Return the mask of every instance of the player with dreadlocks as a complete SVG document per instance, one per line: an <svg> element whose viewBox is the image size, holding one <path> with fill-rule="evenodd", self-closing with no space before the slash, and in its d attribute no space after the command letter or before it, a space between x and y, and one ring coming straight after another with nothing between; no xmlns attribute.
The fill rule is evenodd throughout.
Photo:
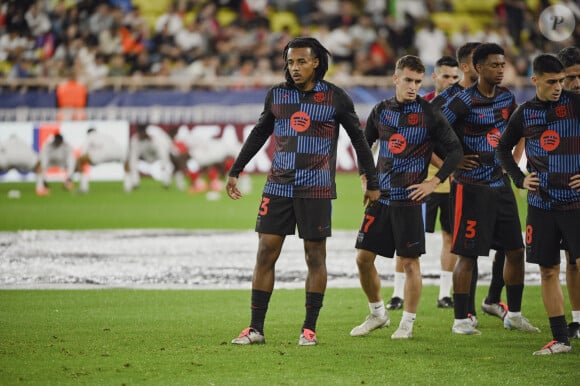
<svg viewBox="0 0 580 386"><path fill-rule="evenodd" d="M308 346L317 344L316 325L327 283L326 256L326 238L331 236L331 200L336 198L335 174L336 168L337 144L340 125L344 127L351 140L359 161L363 165L368 181L363 200L366 205L372 204L379 199L378 181L371 151L365 139L351 99L345 91L335 85L323 80L328 68L329 53L316 39L308 37L298 37L289 42L283 52L285 77L287 81L273 87L268 91L263 112L243 146L229 174L226 187L227 194L235 201L243 196L237 186L237 178L246 165L271 136L275 146L272 164L259 206L255 230L259 235L259 243L252 281L251 308L251 323L232 343L244 345L265 343L264 323L275 280L275 265L280 255L286 235L293 235L297 227L299 236L304 240L305 258L308 270L305 287L306 295L306 315L299 340L299 345Z"/></svg>

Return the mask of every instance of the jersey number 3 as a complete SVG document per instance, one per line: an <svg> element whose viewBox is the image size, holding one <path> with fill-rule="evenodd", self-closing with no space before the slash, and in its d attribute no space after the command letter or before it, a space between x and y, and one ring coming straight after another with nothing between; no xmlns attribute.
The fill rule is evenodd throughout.
<svg viewBox="0 0 580 386"><path fill-rule="evenodd" d="M473 220L467 220L466 223L466 227L465 236L467 239L471 239L475 237L476 235L476 230L475 228L477 224L477 221Z"/></svg>
<svg viewBox="0 0 580 386"><path fill-rule="evenodd" d="M270 202L270 198L266 197L262 197L262 201L260 206L259 215L265 216L268 212L268 205Z"/></svg>

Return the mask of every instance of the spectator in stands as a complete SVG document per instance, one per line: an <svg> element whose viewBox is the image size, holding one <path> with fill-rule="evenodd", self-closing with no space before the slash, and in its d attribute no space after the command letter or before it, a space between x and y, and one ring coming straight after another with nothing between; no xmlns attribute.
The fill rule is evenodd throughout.
<svg viewBox="0 0 580 386"><path fill-rule="evenodd" d="M22 52L26 49L27 43L27 39L21 34L19 30L7 28L7 33L3 33L0 37L0 61L8 60L10 58L15 58Z"/></svg>
<svg viewBox="0 0 580 386"><path fill-rule="evenodd" d="M141 75L150 75L151 67L151 62L149 54L147 50L143 50L138 54L136 58L131 64L130 74L132 75L136 74Z"/></svg>
<svg viewBox="0 0 580 386"><path fill-rule="evenodd" d="M32 62L21 55L18 55L15 63L8 74L7 78L13 80L30 78L34 76L34 70Z"/></svg>
<svg viewBox="0 0 580 386"><path fill-rule="evenodd" d="M328 49L332 54L332 59L333 63L347 62L352 63L354 56L354 51L355 41L349 31L349 25L341 24L337 28L331 29L324 42Z"/></svg>
<svg viewBox="0 0 580 386"><path fill-rule="evenodd" d="M108 77L119 77L128 75L129 69L128 71L128 66L126 63L125 57L121 54L116 54L110 59L108 73Z"/></svg>
<svg viewBox="0 0 580 386"><path fill-rule="evenodd" d="M36 2L31 4L29 9L25 12L25 18L28 28L33 37L38 37L45 34L50 31L51 27L50 20L47 14L43 10L39 8L40 3Z"/></svg>
<svg viewBox="0 0 580 386"><path fill-rule="evenodd" d="M370 47L376 40L378 35L376 29L375 29L370 15L364 14L359 17L357 23L350 26L349 28L349 32L353 38L354 42L353 43L357 51L362 51L368 53Z"/></svg>
<svg viewBox="0 0 580 386"><path fill-rule="evenodd" d="M161 31L155 33L151 41L153 50L152 51L154 61L160 61L163 57L167 57L176 58L181 55L181 49L176 45L174 36L169 33L169 28L166 24L166 26L162 27Z"/></svg>
<svg viewBox="0 0 580 386"><path fill-rule="evenodd" d="M108 55L121 52L132 68L137 56L142 50L147 50L150 57L150 64L160 62L165 55L174 60L185 54L188 61L196 58L199 50L195 48L192 53L179 42L172 40L175 34L185 34L184 26L193 18L197 21L198 31L203 37L205 46L201 52L219 53L219 74L227 74L232 72L229 68L241 55L240 62L258 57L269 56L274 70L281 70L278 53L294 35L293 29L286 28L281 32L273 32L265 21L263 10L272 9L274 13L298 9L303 13L298 18L302 28L309 27L305 23L316 23L316 30L323 31L326 27L334 31L338 25L350 25L351 47L356 49L357 64L353 63L351 55L346 60L353 70L363 74L368 71L360 68L360 59L366 57L359 50L368 50L368 43L359 45L358 41L368 42L373 31L386 37L396 57L415 52L415 39L417 23L432 19L426 9L432 12L445 10L449 2L444 0L429 1L419 0L397 1L396 13L382 1L348 1L330 0L311 2L301 0L244 2L243 13L240 1L220 2L165 1L171 4L165 13L157 18L159 29L150 27L137 6L127 12L130 0L107 0L75 1L65 0L43 1L21 0L5 2L5 25L0 37L0 72L8 73L7 68L12 67L19 52L25 51L24 57L36 63L40 56L42 60L53 58L64 61L69 69L87 51L83 48L93 36L104 40L102 52ZM514 57L517 71L523 73L524 63L521 46L528 42L540 52L555 52L567 45L580 45L580 22L573 37L562 44L546 40L538 29L537 17L532 10L523 8L522 44L513 46L505 40L508 34L499 34L500 43ZM216 14L224 8L233 9L239 16L233 25L221 25ZM508 26L507 9L512 6L520 7L524 0L510 0L502 3L499 21ZM51 25L48 31L33 39L29 38L44 30L45 19L41 14L46 14ZM41 63L42 70L32 75L37 76L52 72L47 63ZM369 13L375 24L368 25L364 13ZM574 1L566 1L566 5L575 13ZM463 44L457 41L451 40L454 49ZM539 9L551 3L543 0ZM338 53L334 59L340 61L342 54ZM487 15L493 15L494 9L490 8ZM108 30L113 25L118 27L114 30ZM163 34L159 33L164 28L168 30ZM467 41L476 40L472 35ZM312 32L300 35L312 36ZM374 53L371 58L380 59ZM31 25L32 34L27 33ZM361 29L367 37L363 39ZM235 23L243 23L243 28ZM107 56L107 64L112 58ZM434 48L438 44L429 44Z"/></svg>
<svg viewBox="0 0 580 386"><path fill-rule="evenodd" d="M102 30L98 33L99 51L105 55L110 57L111 56L122 52L121 37L119 32L120 28L117 24L113 24L108 28Z"/></svg>
<svg viewBox="0 0 580 386"><path fill-rule="evenodd" d="M423 27L418 30L415 39L415 47L417 50L417 54L421 59L426 68L426 73L429 74L433 73L437 60L444 55L447 45L447 39L443 31L436 26L433 21L428 20Z"/></svg>
<svg viewBox="0 0 580 386"><path fill-rule="evenodd" d="M190 61L198 57L207 50L208 44L206 39L200 29L200 27L195 19L188 24L187 28L178 31L175 37L176 46L180 48L183 56Z"/></svg>
<svg viewBox="0 0 580 386"><path fill-rule="evenodd" d="M171 4L167 7L166 12L158 17L155 23L155 29L156 33L159 33L165 29L166 29L168 35L175 36L183 27L183 21L181 17L178 12L177 6L172 1Z"/></svg>
<svg viewBox="0 0 580 386"><path fill-rule="evenodd" d="M106 63L104 54L98 53L95 56L94 61L88 64L87 68L85 70L87 78L89 90L94 91L103 89L105 86L105 80L108 75L109 69Z"/></svg>
<svg viewBox="0 0 580 386"><path fill-rule="evenodd" d="M472 34L470 29L470 25L466 23L461 26L461 28L453 33L450 38L450 43L455 50L469 42L478 41L474 34Z"/></svg>
<svg viewBox="0 0 580 386"><path fill-rule="evenodd" d="M106 3L100 3L97 7L95 12L89 17L88 22L88 30L92 35L97 36L103 31L110 29L113 25L114 21L110 11L109 5Z"/></svg>

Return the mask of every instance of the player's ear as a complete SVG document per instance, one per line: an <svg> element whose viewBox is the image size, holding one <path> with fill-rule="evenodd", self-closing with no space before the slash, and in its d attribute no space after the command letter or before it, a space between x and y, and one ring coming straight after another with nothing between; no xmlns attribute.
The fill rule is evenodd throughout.
<svg viewBox="0 0 580 386"><path fill-rule="evenodd" d="M314 57L313 60L313 67L316 68L318 67L320 62L318 57Z"/></svg>

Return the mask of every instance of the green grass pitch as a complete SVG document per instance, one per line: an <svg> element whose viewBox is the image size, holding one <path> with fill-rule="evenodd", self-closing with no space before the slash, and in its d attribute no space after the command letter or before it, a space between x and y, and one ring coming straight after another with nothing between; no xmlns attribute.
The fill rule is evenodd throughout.
<svg viewBox="0 0 580 386"><path fill-rule="evenodd" d="M266 175L257 175L252 178L253 191L238 201L230 200L223 192L220 200L208 201L205 194L191 195L177 190L173 187L165 191L158 182L145 179L138 190L130 194L125 194L122 189L122 182L104 182L91 184L91 193L84 195L65 192L58 183L51 183L51 197L37 197L34 193L34 183L0 183L0 230L6 231L28 229L65 229L160 228L199 229L253 229L263 187ZM361 183L357 175L350 173L338 173L337 180L338 199L333 202L333 229L357 229L362 219L363 211ZM523 221L525 210L525 193L517 190L516 195L520 209L520 215ZM19 190L22 198L16 199L8 198L9 190Z"/></svg>
<svg viewBox="0 0 580 386"><path fill-rule="evenodd" d="M431 286L424 289L412 340L392 341L390 336L400 321L401 311L390 311L391 326L364 337L349 337L349 330L367 316L368 308L361 289L328 289L317 327L319 346L302 348L297 343L304 315L304 295L302 290L276 290L273 295L265 328L267 343L263 346L234 346L229 343L249 322L249 290L197 291L99 290L0 291L0 385L411 385L576 385L578 381L578 354L551 356L531 356L532 352L538 349L550 339L549 327L541 301L540 288L536 286L526 287L523 307L525 313L542 331L540 335L504 330L500 319L479 313L481 336L457 336L450 334L454 311L434 307L438 288ZM577 342L573 342L573 349L579 349Z"/></svg>

